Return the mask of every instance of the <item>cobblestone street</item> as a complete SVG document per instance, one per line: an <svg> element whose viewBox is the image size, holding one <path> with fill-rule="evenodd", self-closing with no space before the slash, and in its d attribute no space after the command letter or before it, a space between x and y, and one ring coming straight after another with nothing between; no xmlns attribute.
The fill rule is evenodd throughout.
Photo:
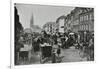
<svg viewBox="0 0 100 69"><path fill-rule="evenodd" d="M61 54L60 55L62 58L62 62L65 62L63 63L68 62L74 62L87 61L87 59L85 58L81 58L79 54L79 50L78 50L73 47L68 48L70 49L61 49ZM36 54L35 52L34 56L33 54L30 62L29 61L23 62L19 62L22 64L40 64L40 56L38 51ZM50 62L45 62L48 63L52 63Z"/></svg>
<svg viewBox="0 0 100 69"><path fill-rule="evenodd" d="M73 47L69 48L71 49L63 49L62 52L62 57L64 54L64 59L63 57L62 62L73 62L86 61L86 58L81 58L79 54L79 50L78 50Z"/></svg>

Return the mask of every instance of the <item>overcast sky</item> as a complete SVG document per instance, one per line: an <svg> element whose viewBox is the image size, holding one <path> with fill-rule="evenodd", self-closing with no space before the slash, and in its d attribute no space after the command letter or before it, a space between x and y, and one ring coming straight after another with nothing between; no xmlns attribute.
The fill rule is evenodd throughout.
<svg viewBox="0 0 100 69"><path fill-rule="evenodd" d="M24 28L29 28L30 26L30 21L32 14L34 18L34 23L35 25L39 25L41 27L47 22L55 22L58 17L62 15L66 15L70 13L71 9L72 11L74 7L64 6L55 6L41 5L27 4L16 4L17 10L18 8L18 12L20 19L20 21Z"/></svg>

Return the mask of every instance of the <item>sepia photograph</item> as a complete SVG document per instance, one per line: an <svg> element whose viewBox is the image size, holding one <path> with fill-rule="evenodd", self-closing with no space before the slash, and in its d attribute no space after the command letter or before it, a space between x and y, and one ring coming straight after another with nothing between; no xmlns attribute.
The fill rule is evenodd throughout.
<svg viewBox="0 0 100 69"><path fill-rule="evenodd" d="M14 3L14 57L14 65L22 65L41 64L49 64L60 63L79 62L83 62L94 61L94 8L90 7L86 7L66 6L62 6L46 5L32 4L18 3Z"/></svg>

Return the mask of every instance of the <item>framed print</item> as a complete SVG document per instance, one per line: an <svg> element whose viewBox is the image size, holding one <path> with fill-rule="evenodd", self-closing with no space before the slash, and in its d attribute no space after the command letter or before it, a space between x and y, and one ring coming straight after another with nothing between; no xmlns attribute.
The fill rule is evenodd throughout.
<svg viewBox="0 0 100 69"><path fill-rule="evenodd" d="M11 54L11 65L14 66L32 65L37 64L42 64L40 65L47 64L64 63L75 62L94 61L94 9L93 7L71 6L46 5L26 3L13 3L12 7L11 7L13 11L12 12L12 34L13 34L11 48L12 49Z"/></svg>

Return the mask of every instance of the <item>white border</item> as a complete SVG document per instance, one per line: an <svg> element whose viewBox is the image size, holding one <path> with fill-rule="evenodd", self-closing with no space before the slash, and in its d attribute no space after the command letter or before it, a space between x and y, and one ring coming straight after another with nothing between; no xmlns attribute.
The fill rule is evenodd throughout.
<svg viewBox="0 0 100 69"><path fill-rule="evenodd" d="M10 23L11 27L10 26L11 34L10 36L11 38L10 46L11 44L10 48L11 48L10 54L11 56L10 61L10 65L12 69L14 69L14 5L13 1L10 1L10 14L11 12L10 18L11 18L10 20L11 24Z"/></svg>
<svg viewBox="0 0 100 69"><path fill-rule="evenodd" d="M59 3L57 1L50 3L49 2L41 2L42 1L38 2L38 1L32 1L32 0L12 0L10 4L11 5L11 8L10 9L11 9L11 16L10 17L11 17L11 67L13 69L15 68L18 69L18 68L21 68L21 69L27 69L28 67L29 69L32 68L33 69L33 68L37 68L38 69L38 68L42 68L43 66L46 66L48 68L48 66L52 68L52 66L55 68L54 65L56 65L56 64L54 64L52 65L52 64L45 64L43 65L43 64L32 64L32 65L19 65L19 66L16 66L14 65L14 3L24 3L25 4L53 5L53 6L75 6L75 7L91 7L91 8L95 8L95 6L92 5L85 5L83 4L83 5L80 5L80 4L66 4L66 3ZM84 62L71 62L71 63L61 63L60 65L62 65L62 66L67 66L65 64L66 64L70 66L76 63L77 64L83 65L84 64ZM85 62L85 64L88 64L91 63L91 62ZM94 63L92 62L92 63ZM59 64L58 65L59 65ZM62 64L63 64L63 65Z"/></svg>

